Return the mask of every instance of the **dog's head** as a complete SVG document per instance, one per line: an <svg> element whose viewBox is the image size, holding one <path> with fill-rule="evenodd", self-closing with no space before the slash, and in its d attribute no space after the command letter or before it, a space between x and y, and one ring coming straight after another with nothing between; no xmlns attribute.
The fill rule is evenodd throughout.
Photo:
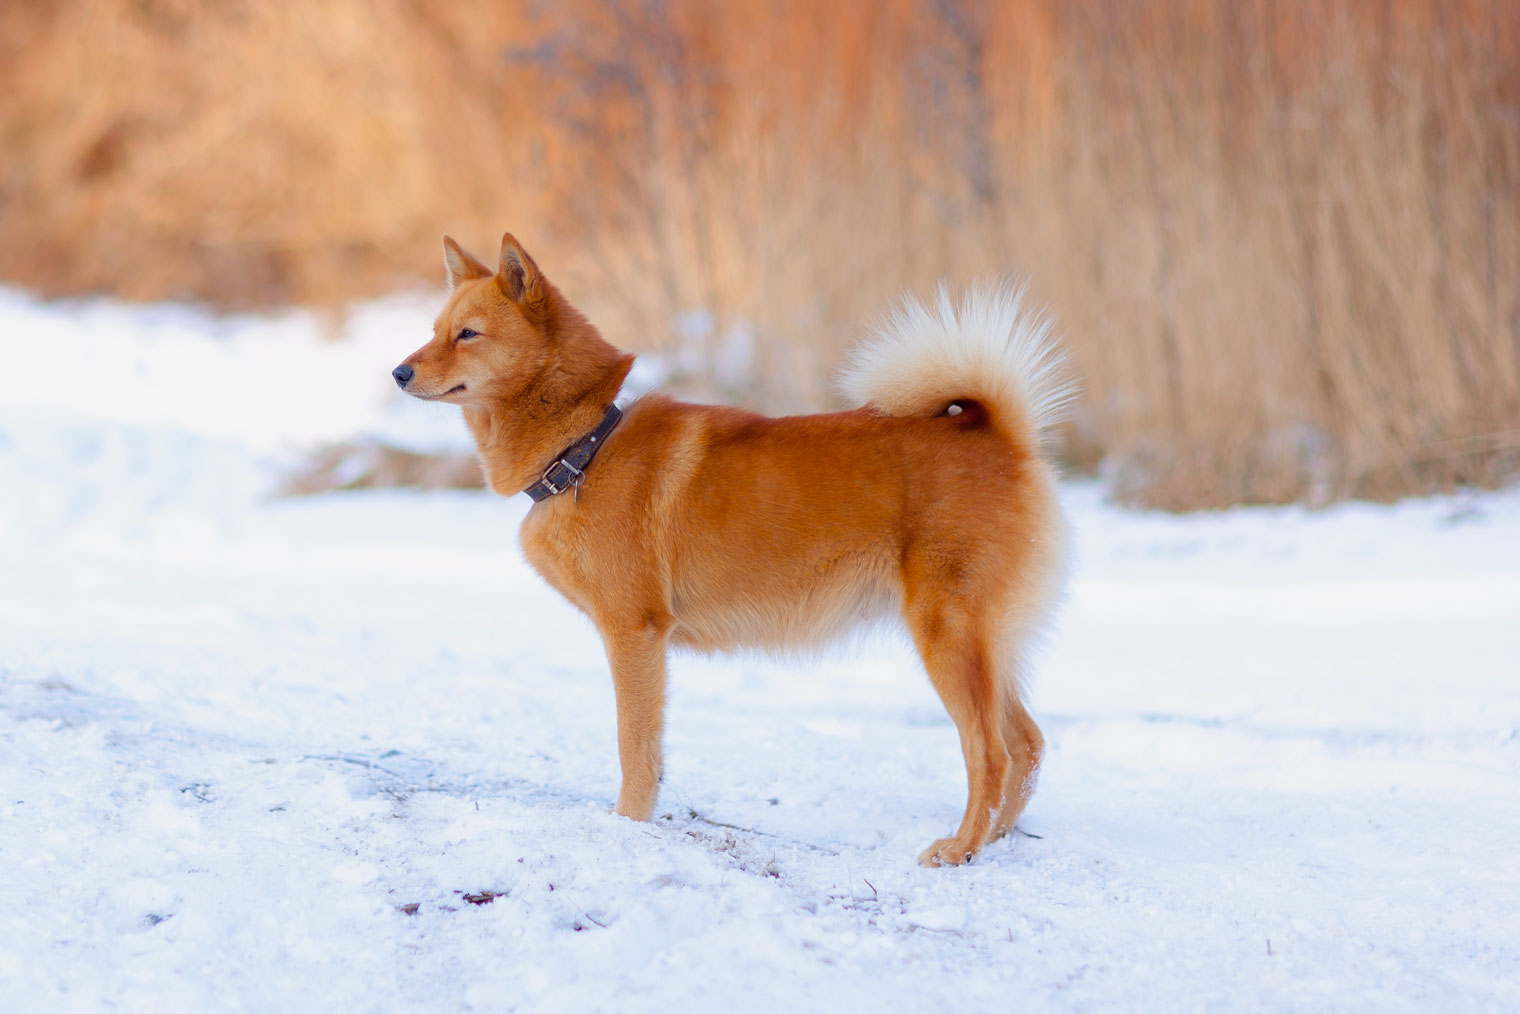
<svg viewBox="0 0 1520 1014"><path fill-rule="evenodd" d="M443 240L446 274L452 295L434 324L434 337L391 372L401 390L421 399L462 404L513 399L540 372L546 360L551 333L559 310L559 294L510 232L503 237L498 269L494 272L445 235Z"/></svg>

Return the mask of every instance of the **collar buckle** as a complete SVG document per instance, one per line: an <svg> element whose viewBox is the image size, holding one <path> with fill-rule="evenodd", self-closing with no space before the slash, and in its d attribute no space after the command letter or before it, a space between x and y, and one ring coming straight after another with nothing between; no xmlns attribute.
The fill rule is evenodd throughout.
<svg viewBox="0 0 1520 1014"><path fill-rule="evenodd" d="M555 461L544 473L541 480L550 495L556 495L568 489L577 488L585 481L585 472L572 465L566 460L562 458ZM568 476L558 475L561 471L568 472Z"/></svg>

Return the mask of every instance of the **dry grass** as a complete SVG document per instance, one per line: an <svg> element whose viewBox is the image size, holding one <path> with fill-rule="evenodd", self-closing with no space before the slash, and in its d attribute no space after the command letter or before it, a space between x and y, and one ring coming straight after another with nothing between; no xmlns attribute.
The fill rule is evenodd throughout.
<svg viewBox="0 0 1520 1014"><path fill-rule="evenodd" d="M451 453L421 454L369 441L330 446L314 454L301 470L287 478L281 491L282 495L295 496L340 490L399 487L477 489L485 486L479 460L475 454Z"/></svg>
<svg viewBox="0 0 1520 1014"><path fill-rule="evenodd" d="M273 0L269 3L210 0L24 0L0 14L0 85L7 97L0 119L0 224L8 238L0 250L0 274L50 294L100 290L134 298L190 298L241 306L331 300L381 292L439 270L438 234L461 221L519 221L536 230L543 220L535 195L510 184L531 156L507 125L523 116L528 102L499 56L500 47L526 35L513 9L503 4L428 5L396 0Z"/></svg>
<svg viewBox="0 0 1520 1014"><path fill-rule="evenodd" d="M693 389L781 411L830 405L833 366L858 329L900 291L1005 272L1024 274L1059 314L1087 391L1066 436L1075 463L1106 467L1124 497L1169 508L1408 494L1461 484L1496 485L1520 476L1520 23L1509 0L1089 2L941 0L505 4L466 0L438 7L391 0L250 4L77 2L7 8L0 16L0 86L16 97L1 114L0 219L0 274L54 292L103 289L137 297L188 296L227 302L348 298L435 273L440 230L484 248L509 224L618 343L669 350Z"/></svg>

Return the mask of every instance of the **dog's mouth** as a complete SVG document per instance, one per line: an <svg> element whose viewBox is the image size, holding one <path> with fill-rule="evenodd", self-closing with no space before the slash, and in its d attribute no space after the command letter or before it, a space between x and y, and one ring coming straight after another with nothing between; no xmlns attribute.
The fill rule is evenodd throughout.
<svg viewBox="0 0 1520 1014"><path fill-rule="evenodd" d="M442 393L432 394L426 394L407 392L422 400L442 400L450 397L456 394L466 392L466 384L460 384Z"/></svg>

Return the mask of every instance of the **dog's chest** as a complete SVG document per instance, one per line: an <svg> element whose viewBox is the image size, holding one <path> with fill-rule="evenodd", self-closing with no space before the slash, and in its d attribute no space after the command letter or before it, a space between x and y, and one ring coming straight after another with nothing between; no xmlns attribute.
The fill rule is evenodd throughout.
<svg viewBox="0 0 1520 1014"><path fill-rule="evenodd" d="M595 534L574 509L577 505L566 496L563 504L558 497L534 508L524 521L519 534L521 548L528 563L548 584L581 610L594 615L598 587L605 584L605 564L598 566L598 558L605 555L595 544Z"/></svg>
<svg viewBox="0 0 1520 1014"><path fill-rule="evenodd" d="M520 546L529 565L546 581L564 594L569 594L568 586L575 570L569 549L570 545L563 522L556 523L545 516L556 511L558 505L550 503L533 509L525 519L519 533Z"/></svg>

